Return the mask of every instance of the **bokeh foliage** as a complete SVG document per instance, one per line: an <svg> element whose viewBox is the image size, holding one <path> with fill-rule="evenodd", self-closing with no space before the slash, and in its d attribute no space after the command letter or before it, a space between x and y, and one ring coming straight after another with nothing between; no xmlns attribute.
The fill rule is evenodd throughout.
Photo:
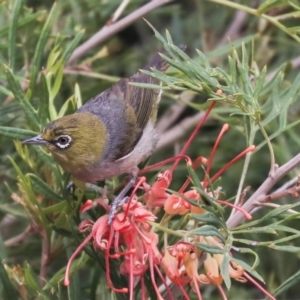
<svg viewBox="0 0 300 300"><path fill-rule="evenodd" d="M185 104L186 108L172 126L208 107L207 98L215 99L219 102L212 115L187 153L193 157L208 154L222 124L228 122L232 127L223 139L217 153L214 168L218 169L249 144L256 144L258 149L253 157L244 182L255 190L268 175L270 167L270 152L262 133L271 137L276 163L283 164L297 153L299 148L299 71L289 62L299 54L299 28L297 24L300 9L298 1L261 1L255 11L251 11L246 0L240 7L220 0L223 5L200 0L186 1L174 1L147 14L146 18L157 30L156 37L144 20L138 20L122 31L114 35L70 66L67 62L76 47L104 26L121 1L74 0L70 1L25 1L3 1L0 5L0 61L0 127L0 204L1 230L0 253L4 263L0 265L0 286L3 299L83 299L106 299L110 295L105 282L103 256L87 248L88 255L82 255L72 267L75 272L68 288L62 287L61 282L67 259L82 238L77 232L76 226L80 219L78 212L81 200L92 195L83 195L79 189L72 194L66 188L70 179L44 150L38 147L22 147L19 141L35 134L49 121L75 111L81 104L111 85L119 77L131 75L143 66L152 53L161 47L164 42L159 34L165 35L166 27L174 44L187 44L187 54L169 49L181 61L173 68L165 75L155 72L170 89L166 89L160 110L160 116L176 101ZM297 254L280 251L271 251L269 246L254 248L260 258L259 271L271 292L291 276L291 286L281 294L282 299L297 298ZM241 175L242 163L234 165L221 179L226 200L235 196ZM243 9L249 13L235 40L220 42L236 12ZM255 298L258 292L252 287L234 284L228 294L231 299ZM175 143L159 150L151 158L152 163L175 155L177 146L183 145L188 132ZM146 2L141 0L130 2L123 14L128 14ZM40 274L42 255L49 255L47 274ZM122 286L124 278L119 276L117 266L112 271L112 278ZM183 90L196 92L191 102L186 102ZM256 231L246 234L247 239L261 240ZM213 299L215 291L206 289L204 296ZM298 220L290 220L289 225L298 231ZM118 180L107 181L109 187L116 185ZM266 209L256 213L256 218L267 213ZM227 96L219 96L216 89L222 89ZM175 176L179 183L182 175L179 171ZM265 232L266 240L274 238ZM286 237L287 233L282 231L280 237ZM45 278L45 282L39 279L39 275ZM297 247L297 241L293 241L293 246Z"/></svg>

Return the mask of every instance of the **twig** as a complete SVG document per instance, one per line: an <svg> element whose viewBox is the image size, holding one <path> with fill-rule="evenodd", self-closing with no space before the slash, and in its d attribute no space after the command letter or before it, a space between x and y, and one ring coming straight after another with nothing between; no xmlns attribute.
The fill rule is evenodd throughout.
<svg viewBox="0 0 300 300"><path fill-rule="evenodd" d="M300 56L296 57L290 61L292 66L292 69L295 69L300 67ZM268 82L275 76L278 71L278 69L275 70L271 72L266 75L265 81Z"/></svg>
<svg viewBox="0 0 300 300"><path fill-rule="evenodd" d="M78 76L79 75L87 77L99 79L108 81L114 83L120 80L120 78L115 76L105 75L107 74L96 73L92 71L87 71L83 70L75 69L68 67L67 66L64 70L64 74L74 75Z"/></svg>
<svg viewBox="0 0 300 300"><path fill-rule="evenodd" d="M268 177L256 191L248 200L242 207L242 209L251 214L255 212L258 208L257 205L259 205L265 198L270 189L285 175L290 171L296 167L300 162L300 153L293 158L285 164L280 167L276 168L271 176L269 175ZM237 210L236 213L229 218L226 223L227 223L228 228L234 228L244 220L244 215Z"/></svg>
<svg viewBox="0 0 300 300"><path fill-rule="evenodd" d="M245 200L247 194L251 188L251 186L247 186L242 192L240 196L239 203L238 201L238 206L242 206L244 204Z"/></svg>
<svg viewBox="0 0 300 300"><path fill-rule="evenodd" d="M298 192L300 191L300 187L299 185L279 192L275 192L269 195L267 195L263 198L262 198L260 202L263 203L270 202L276 199L278 199L287 196L291 196L295 198L296 198L299 196Z"/></svg>
<svg viewBox="0 0 300 300"><path fill-rule="evenodd" d="M218 47L228 43L228 39L232 40L237 38L239 35L241 29L245 23L248 14L244 11L237 11L231 23L224 34L223 35L220 41L217 46Z"/></svg>
<svg viewBox="0 0 300 300"><path fill-rule="evenodd" d="M123 0L122 2L114 13L111 19L112 24L113 23L117 21L128 4L129 4L130 0Z"/></svg>
<svg viewBox="0 0 300 300"><path fill-rule="evenodd" d="M171 105L169 109L161 116L156 125L156 129L160 132L162 133L166 130L171 126L173 122L175 122L180 115L184 110L186 107L186 103L190 102L197 94L194 93L189 91L186 91L182 92L180 96L179 96L183 103L177 103L173 105Z"/></svg>
<svg viewBox="0 0 300 300"><path fill-rule="evenodd" d="M41 261L40 272L39 281L41 286L44 286L46 282L45 277L46 279L47 273L47 268L49 260L50 246L49 239L46 233L47 232L43 232L42 237L43 237L42 242L42 250Z"/></svg>
<svg viewBox="0 0 300 300"><path fill-rule="evenodd" d="M158 121L156 127L157 131L161 133L162 133L172 126L172 123L175 122L180 115L184 110L186 107L187 106L181 103L177 103L172 105L168 108L168 109Z"/></svg>
<svg viewBox="0 0 300 300"><path fill-rule="evenodd" d="M281 207L281 205L279 204L268 202L266 203L262 203L261 205L262 207L277 208ZM286 212L292 214L299 214L299 212L292 209L287 209Z"/></svg>
<svg viewBox="0 0 300 300"><path fill-rule="evenodd" d="M290 187L296 184L297 182L298 180L299 182L299 177L295 177L290 180L284 183L280 188L276 189L275 193L276 193L287 190Z"/></svg>
<svg viewBox="0 0 300 300"><path fill-rule="evenodd" d="M172 144L179 139L185 135L189 129L194 127L204 115L206 113L204 112L200 112L195 115L191 117L186 118L177 125L172 128L163 134L160 139L158 143L156 148L157 150L163 148Z"/></svg>
<svg viewBox="0 0 300 300"><path fill-rule="evenodd" d="M106 25L95 34L89 39L81 45L75 49L67 64L71 64L77 59L83 55L88 51L108 38L114 34L120 31L132 23L146 14L156 8L174 0L152 0L152 1L141 7L119 21L115 23Z"/></svg>
<svg viewBox="0 0 300 300"><path fill-rule="evenodd" d="M13 237L9 239L4 242L5 247L12 247L16 246L25 240L30 236L37 232L36 231L32 226L33 225L28 225L25 230L21 233L20 234Z"/></svg>

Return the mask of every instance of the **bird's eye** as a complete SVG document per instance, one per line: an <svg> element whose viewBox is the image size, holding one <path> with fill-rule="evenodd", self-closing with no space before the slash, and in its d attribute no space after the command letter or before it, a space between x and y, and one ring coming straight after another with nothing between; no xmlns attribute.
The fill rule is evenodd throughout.
<svg viewBox="0 0 300 300"><path fill-rule="evenodd" d="M72 138L68 135L62 135L58 137L55 141L55 145L60 148L63 149L64 149L70 146L71 142L72 142Z"/></svg>

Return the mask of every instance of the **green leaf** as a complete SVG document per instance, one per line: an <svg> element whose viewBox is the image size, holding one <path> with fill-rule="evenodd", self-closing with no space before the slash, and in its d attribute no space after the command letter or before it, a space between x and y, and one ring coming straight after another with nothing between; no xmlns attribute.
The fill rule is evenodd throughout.
<svg viewBox="0 0 300 300"><path fill-rule="evenodd" d="M30 178L32 183L32 187L33 187L35 191L43 195L47 198L56 202L59 202L64 200L62 197L55 192L42 180L34 174L27 174Z"/></svg>
<svg viewBox="0 0 300 300"><path fill-rule="evenodd" d="M54 174L54 176L61 190L63 189L62 174L57 163L54 162L52 155L47 153L39 146L31 146L37 154L40 159L51 169Z"/></svg>
<svg viewBox="0 0 300 300"><path fill-rule="evenodd" d="M43 210L46 214L51 214L63 211L66 211L67 202L68 201L64 200L50 206L45 207Z"/></svg>
<svg viewBox="0 0 300 300"><path fill-rule="evenodd" d="M41 68L42 56L51 31L51 29L53 25L55 20L58 16L58 7L57 3L54 3L48 17L46 22L42 30L35 50L34 55L34 56L31 63L32 67L30 79L30 85L29 89L33 92L36 85L36 84L38 73Z"/></svg>
<svg viewBox="0 0 300 300"><path fill-rule="evenodd" d="M250 228L267 220L269 220L272 218L278 217L287 211L287 210L296 208L296 207L300 206L300 202L296 202L298 203L282 205L278 207L273 209L266 214L265 214L260 218L253 221L248 222L232 229L230 230L234 232L237 230L245 229Z"/></svg>
<svg viewBox="0 0 300 300"><path fill-rule="evenodd" d="M235 234L252 233L262 233L277 234L276 230L275 229L270 227L271 226L266 226L264 227L251 227L241 230L235 230L234 232Z"/></svg>
<svg viewBox="0 0 300 300"><path fill-rule="evenodd" d="M10 203L11 204L2 203L0 207L0 210L3 212L8 213L19 218L21 218L28 219L28 215L24 209L22 208L24 207L14 205Z"/></svg>
<svg viewBox="0 0 300 300"><path fill-rule="evenodd" d="M295 273L295 274L290 277L285 281L277 288L276 287L275 291L271 294L275 297L280 295L289 290L290 290L291 287L299 283L300 279L300 270Z"/></svg>
<svg viewBox="0 0 300 300"><path fill-rule="evenodd" d="M49 92L47 82L47 80L44 72L41 72L41 94L39 104L38 112L40 124L44 126L46 125L49 119L49 112L48 108L49 100Z"/></svg>
<svg viewBox="0 0 300 300"><path fill-rule="evenodd" d="M238 250L239 253L247 253L253 255L255 259L253 265L252 264L252 269L255 269L258 265L260 261L258 254L254 251L252 249L248 248L239 247Z"/></svg>
<svg viewBox="0 0 300 300"><path fill-rule="evenodd" d="M236 49L240 48L242 45L243 44L248 44L248 43L261 37L260 34L256 33L254 34L250 34L244 37L237 39L233 41L230 41L230 43L224 45L216 48L213 50L206 53L205 54L207 59L210 60L217 58L218 60L222 56L232 52L233 48Z"/></svg>
<svg viewBox="0 0 300 300"><path fill-rule="evenodd" d="M246 263L244 261L231 257L231 259L230 260L238 264L239 265L245 270L253 276L262 282L265 283L265 282L261 276Z"/></svg>
<svg viewBox="0 0 300 300"><path fill-rule="evenodd" d="M166 30L166 39L169 44L173 44L172 38L168 30Z"/></svg>
<svg viewBox="0 0 300 300"><path fill-rule="evenodd" d="M37 133L33 131L18 128L10 127L0 126L0 135L2 135L10 138L15 139L23 140L34 136L38 134Z"/></svg>
<svg viewBox="0 0 300 300"><path fill-rule="evenodd" d="M20 20L18 20L17 27L17 29L23 28L24 27L31 23L36 22L37 19L44 16L46 14L46 10L42 11L34 12L31 11L31 13L26 15L25 17ZM8 26L3 26L0 30L0 38L4 37L5 36L9 33L10 27L10 25L11 27L10 22Z"/></svg>
<svg viewBox="0 0 300 300"><path fill-rule="evenodd" d="M216 227L220 226L223 228L227 228L226 225L223 220L219 219L217 216L212 213L207 213L203 214L189 214L189 216L193 219L204 223L207 224L215 225Z"/></svg>
<svg viewBox="0 0 300 300"><path fill-rule="evenodd" d="M282 251L284 251L294 253L299 253L300 251L300 247L286 245L282 246L272 245L272 247L271 248L275 250Z"/></svg>
<svg viewBox="0 0 300 300"><path fill-rule="evenodd" d="M17 300L19 299L15 290L10 280L4 265L3 261L1 259L0 266L0 280L3 286L4 297L2 298L5 299L13 300Z"/></svg>
<svg viewBox="0 0 300 300"><path fill-rule="evenodd" d="M230 77L231 75L230 83L234 84L235 82L236 84L237 73L235 60L230 56L228 58L230 70Z"/></svg>
<svg viewBox="0 0 300 300"><path fill-rule="evenodd" d="M258 7L257 11L259 14L263 14L270 10L275 8L279 6L282 6L283 2L282 0L265 0L267 1L263 1L261 5Z"/></svg>
<svg viewBox="0 0 300 300"><path fill-rule="evenodd" d="M9 45L8 52L9 62L9 66L13 71L14 69L15 62L16 44L17 26L19 18L20 9L21 9L22 0L15 0L14 3L12 11L12 19L10 23L9 32L9 38L8 36L9 42L8 40Z"/></svg>
<svg viewBox="0 0 300 300"><path fill-rule="evenodd" d="M37 112L26 98L22 90L20 85L15 78L11 71L8 67L4 65L5 72L7 77L8 83L15 97L15 98L21 106L25 113L25 114L30 122L30 124L34 130L39 130L39 125Z"/></svg>
<svg viewBox="0 0 300 300"><path fill-rule="evenodd" d="M31 267L28 263L25 263L24 266L24 274L25 284L36 293L43 294L42 289L38 282L38 279Z"/></svg>
<svg viewBox="0 0 300 300"><path fill-rule="evenodd" d="M64 116L69 109L74 110L74 102L73 100L74 96L72 96L66 101L65 101L63 105L57 115L57 118L60 118Z"/></svg>
<svg viewBox="0 0 300 300"><path fill-rule="evenodd" d="M3 259L7 259L7 254L5 245L1 234L0 235L0 260L2 261Z"/></svg>
<svg viewBox="0 0 300 300"><path fill-rule="evenodd" d="M200 181L196 173L190 165L187 165L188 172L190 177L191 181L195 187L195 189L199 192L201 197L204 204L208 206L214 205L215 203L214 199L208 196L204 191Z"/></svg>
<svg viewBox="0 0 300 300"><path fill-rule="evenodd" d="M296 11L300 11L300 6L297 5L291 1L288 1L288 4L293 7Z"/></svg>
<svg viewBox="0 0 300 300"><path fill-rule="evenodd" d="M80 30L76 35L75 37L65 50L62 56L63 58L64 63L66 63L70 57L73 53L75 49L78 45L82 38L85 32L85 30Z"/></svg>
<svg viewBox="0 0 300 300"><path fill-rule="evenodd" d="M287 28L288 32L290 32L292 34L299 34L300 32L300 26L295 26L293 27L289 27Z"/></svg>
<svg viewBox="0 0 300 300"><path fill-rule="evenodd" d="M77 109L81 107L82 105L82 99L79 85L76 82L75 86L75 90L74 94L75 100L75 108Z"/></svg>
<svg viewBox="0 0 300 300"><path fill-rule="evenodd" d="M267 69L265 66L260 73L256 81L255 87L253 95L254 98L258 98L262 92L265 82L265 80Z"/></svg>
<svg viewBox="0 0 300 300"><path fill-rule="evenodd" d="M229 274L229 265L230 259L228 253L225 253L223 257L223 259L220 268L220 272L224 280L226 286L228 290L230 289L231 285L231 280Z"/></svg>
<svg viewBox="0 0 300 300"><path fill-rule="evenodd" d="M201 250L205 252L207 252L213 254L223 254L225 253L224 249L221 248L217 246L205 244L203 243L194 243L195 246Z"/></svg>
<svg viewBox="0 0 300 300"><path fill-rule="evenodd" d="M13 94L10 90L3 86L0 86L0 93L2 93L7 96L12 97L13 95Z"/></svg>
<svg viewBox="0 0 300 300"><path fill-rule="evenodd" d="M224 236L213 226L209 225L206 225L199 227L189 232L189 235L204 236L213 236L217 237L223 241L225 241Z"/></svg>
<svg viewBox="0 0 300 300"><path fill-rule="evenodd" d="M48 222L42 210L42 208L40 202L38 201L31 184L30 178L27 176L25 176L14 160L12 158L8 157L16 172L17 172L18 178L19 183L26 194L26 197L22 198L25 203L27 208L35 218L35 221L39 221L46 231L47 227Z"/></svg>

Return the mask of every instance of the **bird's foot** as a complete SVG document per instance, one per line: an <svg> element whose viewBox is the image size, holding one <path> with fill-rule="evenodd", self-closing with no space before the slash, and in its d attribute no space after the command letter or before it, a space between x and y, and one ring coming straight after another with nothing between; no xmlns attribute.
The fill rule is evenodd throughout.
<svg viewBox="0 0 300 300"><path fill-rule="evenodd" d="M128 201L130 197L127 196L122 199L118 199L118 197L112 202L110 210L108 217L108 224L110 225L112 223L113 219L116 214L118 208L123 205Z"/></svg>
<svg viewBox="0 0 300 300"><path fill-rule="evenodd" d="M134 186L136 182L136 178L134 175L126 185L121 191L118 196L114 199L111 205L111 208L108 217L108 225L112 225L111 224L116 213L118 208L124 204L128 201L130 197L126 196L126 195L133 186Z"/></svg>

